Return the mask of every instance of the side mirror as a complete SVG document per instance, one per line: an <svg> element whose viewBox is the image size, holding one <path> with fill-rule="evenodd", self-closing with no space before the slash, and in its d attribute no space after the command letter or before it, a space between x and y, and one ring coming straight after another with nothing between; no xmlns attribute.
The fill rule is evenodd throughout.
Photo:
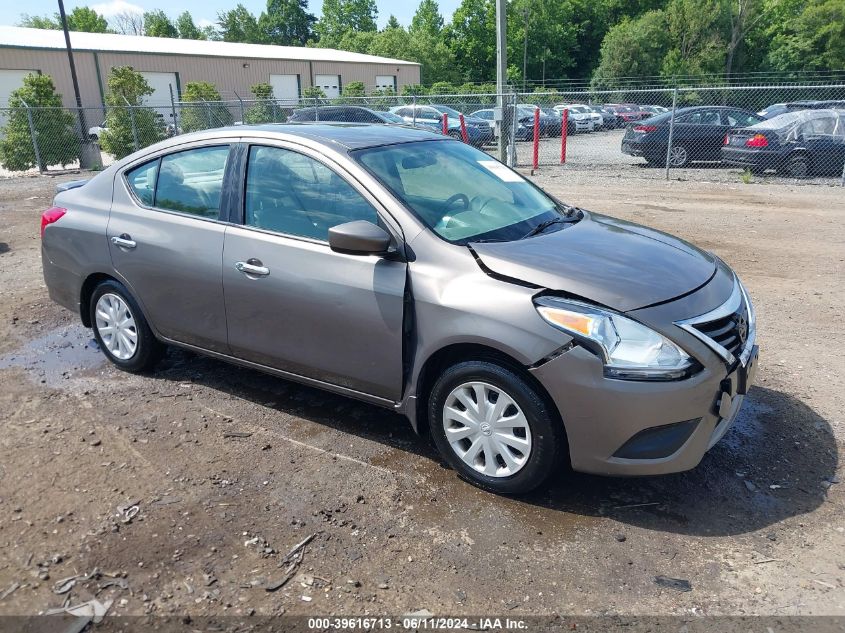
<svg viewBox="0 0 845 633"><path fill-rule="evenodd" d="M363 255L383 254L387 252L391 240L390 236L385 230L369 221L359 220L337 225L329 229L329 244L332 250L348 254Z"/></svg>

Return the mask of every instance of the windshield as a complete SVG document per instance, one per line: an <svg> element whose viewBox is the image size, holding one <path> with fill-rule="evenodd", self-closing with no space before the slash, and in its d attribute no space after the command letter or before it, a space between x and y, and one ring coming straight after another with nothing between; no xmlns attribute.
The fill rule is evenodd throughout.
<svg viewBox="0 0 845 633"><path fill-rule="evenodd" d="M359 150L350 154L376 177L428 227L445 240L461 244L477 241L509 241L521 239L545 221L566 218L557 203L520 175L482 152L463 143L451 141L422 141ZM561 228L564 224L554 224L548 229Z"/></svg>
<svg viewBox="0 0 845 633"><path fill-rule="evenodd" d="M442 114L443 113L447 114L450 118L455 118L455 119L459 118L460 114L457 110L446 106L439 105L431 106Z"/></svg>
<svg viewBox="0 0 845 633"><path fill-rule="evenodd" d="M387 122L392 123L403 123L405 122L403 118L393 113L387 112L375 112L378 116Z"/></svg>

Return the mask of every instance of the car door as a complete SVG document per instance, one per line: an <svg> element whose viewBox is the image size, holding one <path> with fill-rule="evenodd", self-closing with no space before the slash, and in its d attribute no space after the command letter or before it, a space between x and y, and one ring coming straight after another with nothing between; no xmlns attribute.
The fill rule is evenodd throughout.
<svg viewBox="0 0 845 633"><path fill-rule="evenodd" d="M168 339L222 352L228 351L222 284L222 257L225 226L220 220L221 202L230 146L217 142L181 149L132 166L117 173L107 233L113 267L139 302L147 318L160 335Z"/></svg>
<svg viewBox="0 0 845 633"><path fill-rule="evenodd" d="M397 258L352 255L335 252L328 245L328 228L354 220L367 220L388 227L389 221L379 215L376 199L319 154L295 146L253 144L247 149L241 225L228 227L223 254L223 278L230 347L236 357L394 402L401 397L404 296L407 264Z"/></svg>
<svg viewBox="0 0 845 633"><path fill-rule="evenodd" d="M843 127L844 121L835 115L816 117L802 126L801 134L808 153L812 170L817 173L837 175L843 173L843 163L845 159L845 131Z"/></svg>

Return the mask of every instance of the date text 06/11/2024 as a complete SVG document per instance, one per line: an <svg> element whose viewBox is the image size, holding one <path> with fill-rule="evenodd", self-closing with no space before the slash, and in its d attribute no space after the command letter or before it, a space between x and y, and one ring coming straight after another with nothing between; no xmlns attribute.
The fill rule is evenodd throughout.
<svg viewBox="0 0 845 633"><path fill-rule="evenodd" d="M527 630L527 623L519 619L492 617L480 617L476 618L456 617L416 616L390 617L318 617L308 618L308 628L315 630L361 630L365 631L398 629L419 631L430 630L461 630L512 631Z"/></svg>

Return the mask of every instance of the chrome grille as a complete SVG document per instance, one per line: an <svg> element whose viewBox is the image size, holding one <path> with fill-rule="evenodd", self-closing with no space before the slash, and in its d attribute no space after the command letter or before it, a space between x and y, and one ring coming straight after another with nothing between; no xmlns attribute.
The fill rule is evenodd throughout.
<svg viewBox="0 0 845 633"><path fill-rule="evenodd" d="M693 324L694 328L737 357L740 353L748 336L748 319L747 312L744 303L739 310L725 317L712 321Z"/></svg>
<svg viewBox="0 0 845 633"><path fill-rule="evenodd" d="M677 325L698 338L716 352L726 363L731 364L738 360L745 362L742 357L748 354L756 334L753 312L748 299L738 280L735 277L733 290L728 300L714 310L696 317L676 322Z"/></svg>

